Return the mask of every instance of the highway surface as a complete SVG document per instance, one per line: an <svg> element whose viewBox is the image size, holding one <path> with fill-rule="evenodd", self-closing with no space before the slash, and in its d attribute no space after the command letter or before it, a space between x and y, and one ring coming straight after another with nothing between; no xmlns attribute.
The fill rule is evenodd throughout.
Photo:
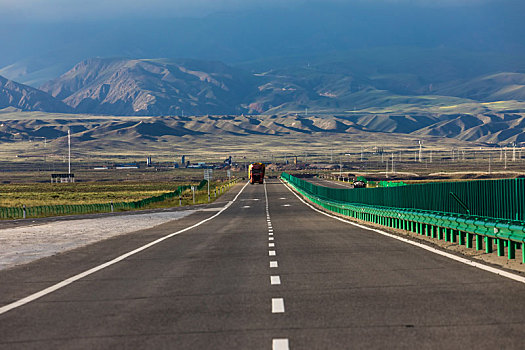
<svg viewBox="0 0 525 350"><path fill-rule="evenodd" d="M461 263L368 230L328 217L309 208L276 179L264 185L238 185L207 210L149 229L121 236L5 271L0 271L0 349L329 349L440 348L523 349L525 331L525 285ZM122 255L171 234L171 236L133 254ZM22 298L39 293L29 299Z"/></svg>

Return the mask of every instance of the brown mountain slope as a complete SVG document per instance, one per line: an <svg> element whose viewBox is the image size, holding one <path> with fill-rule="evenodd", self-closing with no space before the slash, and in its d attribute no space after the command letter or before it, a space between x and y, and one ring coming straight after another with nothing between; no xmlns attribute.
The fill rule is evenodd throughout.
<svg viewBox="0 0 525 350"><path fill-rule="evenodd" d="M187 60L170 61L166 60L91 59L80 63L60 77L44 85L41 89L61 99L80 113L96 113L118 115L172 115L240 113L244 110L240 107L243 97L251 91L250 76L218 62L206 62Z"/></svg>
<svg viewBox="0 0 525 350"><path fill-rule="evenodd" d="M274 116L243 116L151 117L88 117L44 119L14 119L2 118L1 138L8 140L15 138L23 140L39 136L51 139L67 135L67 129L71 128L74 138L87 142L127 142L131 144L145 142L176 142L182 138L186 140L193 139L200 142L208 137L262 135L270 135L281 136L284 143L288 136L298 139L314 136L321 140L324 136L337 134L347 136L361 136L373 139L387 134L400 136L409 135L416 137L436 139L445 138L480 143L490 143L505 144L513 142L525 142L525 114L502 114L472 115L461 114L453 115L429 115L424 118L392 115L364 115L347 117L329 116L304 116L296 115ZM405 125L408 121L412 123L408 133Z"/></svg>
<svg viewBox="0 0 525 350"><path fill-rule="evenodd" d="M0 76L0 109L11 107L24 111L35 111L58 112L67 113L72 112L72 109L68 106L46 93L28 86L12 81Z"/></svg>

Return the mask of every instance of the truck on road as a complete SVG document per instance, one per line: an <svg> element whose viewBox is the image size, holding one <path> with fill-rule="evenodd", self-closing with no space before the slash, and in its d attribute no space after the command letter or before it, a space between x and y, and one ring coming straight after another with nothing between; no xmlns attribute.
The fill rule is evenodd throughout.
<svg viewBox="0 0 525 350"><path fill-rule="evenodd" d="M262 163L254 163L250 164L248 169L249 175L250 184L252 184L256 183L263 184L264 180L265 170L265 165Z"/></svg>

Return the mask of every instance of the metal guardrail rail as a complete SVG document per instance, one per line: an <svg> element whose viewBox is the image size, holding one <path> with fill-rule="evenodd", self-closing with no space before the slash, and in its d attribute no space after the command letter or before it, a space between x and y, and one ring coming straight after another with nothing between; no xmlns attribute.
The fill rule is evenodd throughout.
<svg viewBox="0 0 525 350"><path fill-rule="evenodd" d="M525 263L525 221L503 219L456 213L409 208L400 208L343 201L319 196L318 193L328 189L311 183L288 174L284 173L280 176L298 192L314 203L330 211L357 219L388 227L412 232L448 242L457 243L473 249L473 241L475 241L475 249L492 253L495 242L498 256L504 256L507 249L508 259L515 259L516 249L522 249L522 262ZM342 191L369 191L378 189L343 189ZM387 188L392 191L399 188Z"/></svg>

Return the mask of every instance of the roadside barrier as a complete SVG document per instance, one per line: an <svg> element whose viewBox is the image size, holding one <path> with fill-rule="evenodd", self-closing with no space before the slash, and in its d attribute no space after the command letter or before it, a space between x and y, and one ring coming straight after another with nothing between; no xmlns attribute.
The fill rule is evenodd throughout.
<svg viewBox="0 0 525 350"><path fill-rule="evenodd" d="M506 250L508 259L515 259L516 250L522 249L522 262L525 263L525 221L477 215L472 215L472 209L469 209L470 214L421 209L422 208L403 208L376 204L362 203L358 201L339 200L345 197L353 197L370 202L370 198L366 198L367 194L374 199L380 197L371 191L396 191L401 188L405 191L394 194L381 194L389 201L393 196L411 195L409 189L413 186L426 186L424 185L409 185L401 187L368 189L336 189L340 191L354 191L360 194L340 194L334 195L333 189L316 185L283 172L281 178L310 201L328 210L341 215L387 227L408 231L433 238L473 248L474 241L476 250L483 250L487 253L492 253L495 245L498 256L504 256ZM478 195L494 200L485 205L488 207L501 205L494 199L507 200L515 194L503 193L498 194L487 192ZM431 201L436 201L432 196L437 194L429 190L425 195L419 188L413 192ZM502 181L506 183L485 187L499 189L512 188L507 180L494 180L494 182ZM524 191L517 193L516 203L523 201ZM519 189L523 185L523 181L516 181L515 187ZM510 216L496 209L493 213L503 216ZM443 193L439 198L446 198L447 193ZM447 186L441 186L444 191L448 190ZM462 184L454 183L458 189ZM428 186L435 192L436 187ZM480 188L475 186L467 186L471 188ZM329 198L331 194L336 198ZM320 192L326 196L319 195ZM418 198L419 203L423 202Z"/></svg>
<svg viewBox="0 0 525 350"><path fill-rule="evenodd" d="M135 201L128 202L124 202L93 204L50 205L27 207L0 207L0 219L18 219L32 217L52 216L94 213L133 210L143 208L153 203L161 202L171 198L178 197L186 190L191 189L191 185L183 185L178 187L175 191ZM201 190L207 186L207 180L202 180L196 187L197 192ZM221 187L225 189L238 181L237 179L233 179Z"/></svg>

